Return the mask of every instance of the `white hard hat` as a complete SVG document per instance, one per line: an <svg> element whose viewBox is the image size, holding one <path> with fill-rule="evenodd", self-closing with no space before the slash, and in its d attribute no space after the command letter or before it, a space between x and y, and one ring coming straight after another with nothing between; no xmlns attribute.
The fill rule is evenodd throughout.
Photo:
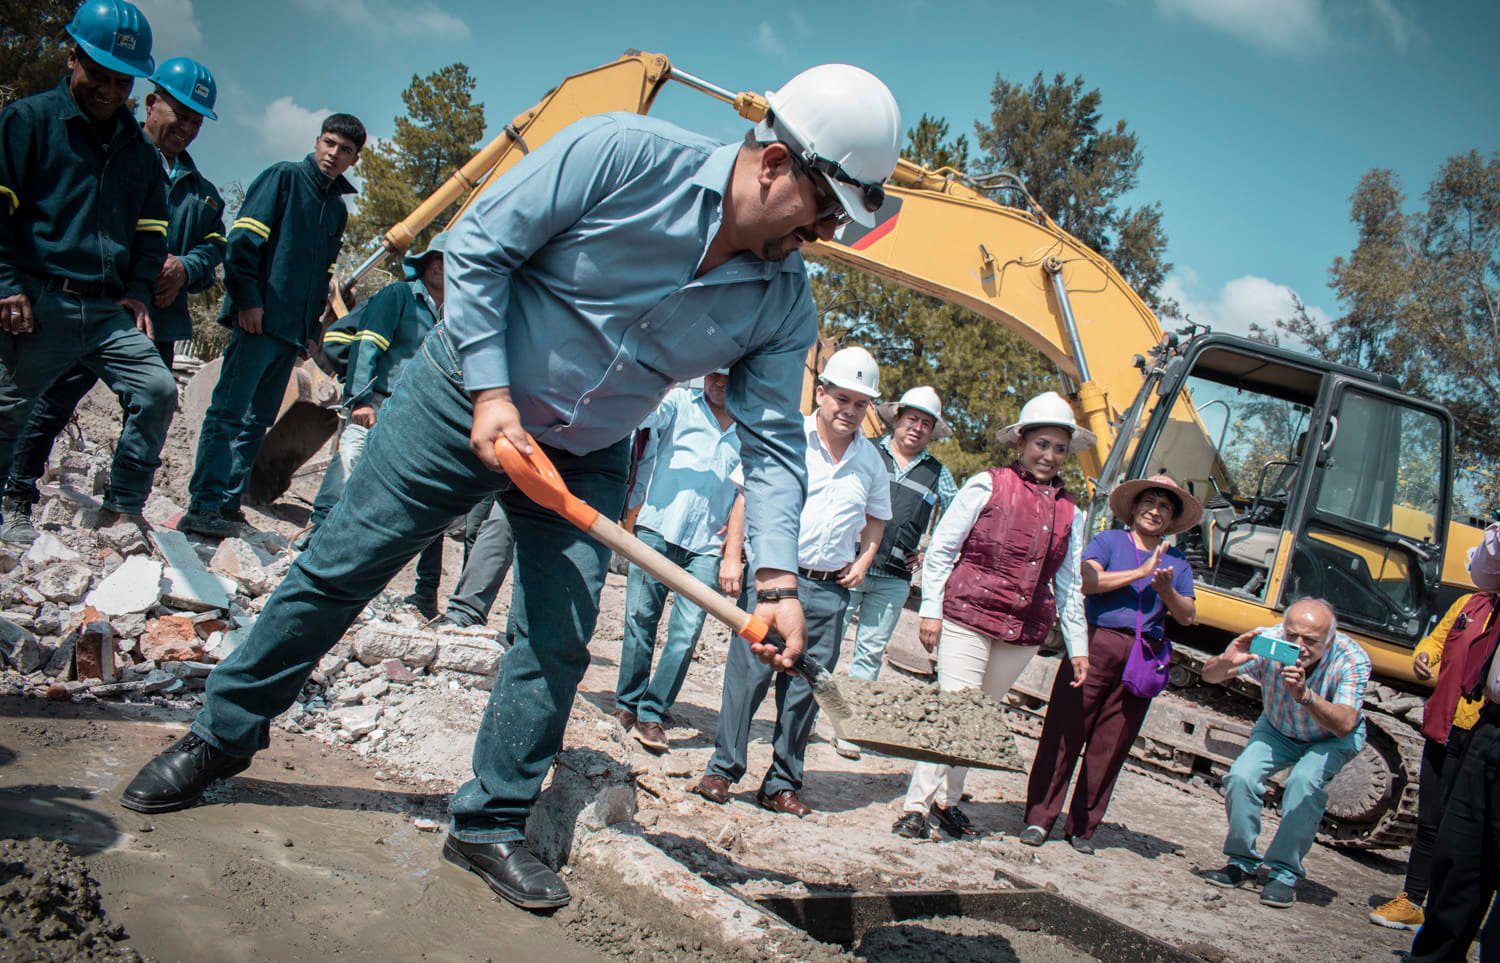
<svg viewBox="0 0 1500 963"><path fill-rule="evenodd" d="M951 437L953 432L941 416L941 403L938 393L931 386L919 386L904 393L898 402L886 402L877 407L877 411L887 422L893 424L901 409L912 408L931 415L935 421L932 439L938 441Z"/></svg>
<svg viewBox="0 0 1500 963"><path fill-rule="evenodd" d="M771 112L756 128L758 141L786 141L803 163L822 175L853 220L867 227L875 226L874 214L884 199L879 185L892 173L899 158L902 130L900 111L892 93L880 79L860 68L845 64L823 64L797 74L777 90L766 93Z"/></svg>
<svg viewBox="0 0 1500 963"><path fill-rule="evenodd" d="M1064 428L1071 434L1069 453L1075 453L1095 444L1095 435L1090 431L1078 426L1071 405L1056 392L1048 391L1030 399L1022 408L1017 422L1002 429L996 435L998 441L1005 444L1018 444L1024 431L1035 427L1054 426Z"/></svg>
<svg viewBox="0 0 1500 963"><path fill-rule="evenodd" d="M873 399L879 395L879 375L878 366L872 355L862 347L852 346L836 351L828 360L819 377L825 384L861 393Z"/></svg>

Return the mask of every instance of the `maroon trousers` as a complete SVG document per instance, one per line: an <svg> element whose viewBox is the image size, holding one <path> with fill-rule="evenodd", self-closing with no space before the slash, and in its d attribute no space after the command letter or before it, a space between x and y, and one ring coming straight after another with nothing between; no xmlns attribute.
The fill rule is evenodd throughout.
<svg viewBox="0 0 1500 963"><path fill-rule="evenodd" d="M1074 675L1070 661L1065 659L1056 675L1029 781L1025 822L1050 830L1062 809L1075 767L1082 755L1082 764L1064 833L1070 837L1090 838L1103 818L1120 771L1147 713L1151 701L1132 695L1121 685L1124 668L1135 634L1098 626L1089 626L1089 671L1082 687L1071 687Z"/></svg>

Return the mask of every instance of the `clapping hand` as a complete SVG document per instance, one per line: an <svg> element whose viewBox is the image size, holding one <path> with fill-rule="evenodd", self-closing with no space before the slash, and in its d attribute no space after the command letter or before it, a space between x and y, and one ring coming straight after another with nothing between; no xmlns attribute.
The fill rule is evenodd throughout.
<svg viewBox="0 0 1500 963"><path fill-rule="evenodd" d="M1169 565L1157 568L1151 576L1151 585L1159 596L1165 596L1172 591L1174 568Z"/></svg>

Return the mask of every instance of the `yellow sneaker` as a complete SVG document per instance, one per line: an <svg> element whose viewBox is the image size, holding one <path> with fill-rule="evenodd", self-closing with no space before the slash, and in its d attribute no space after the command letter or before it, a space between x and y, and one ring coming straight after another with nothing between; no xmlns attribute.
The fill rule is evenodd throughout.
<svg viewBox="0 0 1500 963"><path fill-rule="evenodd" d="M1404 892L1397 897L1380 906L1369 914L1370 922L1392 929L1413 930L1420 928L1424 921L1423 909L1409 900Z"/></svg>

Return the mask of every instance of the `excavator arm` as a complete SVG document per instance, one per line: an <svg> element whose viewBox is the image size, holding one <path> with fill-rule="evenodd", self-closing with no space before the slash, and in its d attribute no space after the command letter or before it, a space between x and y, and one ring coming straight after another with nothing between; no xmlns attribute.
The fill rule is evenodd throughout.
<svg viewBox="0 0 1500 963"><path fill-rule="evenodd" d="M1048 357L1071 382L1078 418L1099 438L1095 450L1081 454L1085 473L1098 476L1113 441L1112 410L1134 396L1142 378L1131 359L1154 348L1163 335L1153 313L1106 260L1059 227L1034 202L1025 210L998 204L951 169L934 172L903 159L890 179L886 202L873 229L848 224L838 241L808 245L806 253L857 268L968 309L1016 333ZM607 111L649 112L663 85L674 80L733 106L746 120L759 121L768 109L764 98L754 93L733 93L674 67L666 56L627 50L618 60L569 77L511 123L410 215L383 235L379 247L348 280L355 282L387 256L403 252L429 223L462 198L464 209L530 150L576 119Z"/></svg>

